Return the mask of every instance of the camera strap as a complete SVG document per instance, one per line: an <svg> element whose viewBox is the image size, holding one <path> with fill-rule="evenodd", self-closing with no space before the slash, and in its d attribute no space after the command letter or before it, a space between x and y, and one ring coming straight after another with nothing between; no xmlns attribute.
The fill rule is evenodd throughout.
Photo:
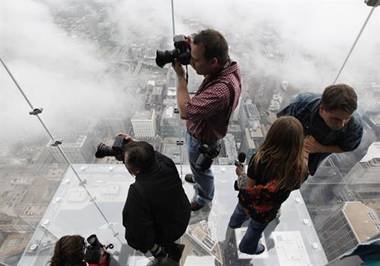
<svg viewBox="0 0 380 266"><path fill-rule="evenodd" d="M186 65L185 68L186 69L185 72L185 76L186 84L188 84L188 77L189 79L188 70L188 65Z"/></svg>

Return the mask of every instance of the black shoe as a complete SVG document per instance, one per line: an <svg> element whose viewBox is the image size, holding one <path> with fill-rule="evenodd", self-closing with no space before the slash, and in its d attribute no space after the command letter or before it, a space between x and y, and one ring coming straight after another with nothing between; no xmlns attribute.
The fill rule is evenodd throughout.
<svg viewBox="0 0 380 266"><path fill-rule="evenodd" d="M206 205L201 205L198 203L194 201L192 202L191 203L191 211L197 211L204 207Z"/></svg>
<svg viewBox="0 0 380 266"><path fill-rule="evenodd" d="M168 257L172 259L177 262L179 262L182 256L183 251L185 247L185 245L184 244L180 244L174 243L173 247L169 248L168 253Z"/></svg>
<svg viewBox="0 0 380 266"><path fill-rule="evenodd" d="M189 184L190 183L194 184L195 182L193 175L194 174L186 174L185 177L185 182L186 180Z"/></svg>
<svg viewBox="0 0 380 266"><path fill-rule="evenodd" d="M240 249L240 244L239 247L240 252L251 255L257 255L262 254L265 250L265 246L260 243L258 243L256 250L256 252L245 251Z"/></svg>

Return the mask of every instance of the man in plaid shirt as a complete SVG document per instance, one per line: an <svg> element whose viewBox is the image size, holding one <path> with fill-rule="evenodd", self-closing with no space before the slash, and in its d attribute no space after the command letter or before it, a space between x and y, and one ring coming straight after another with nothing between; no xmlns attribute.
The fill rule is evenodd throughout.
<svg viewBox="0 0 380 266"><path fill-rule="evenodd" d="M215 30L207 29L200 32L194 35L192 40L188 39L191 45L191 65L198 74L204 76L204 79L194 96L190 98L188 90L186 76L183 68L178 61L173 67L177 75L177 98L180 115L182 119L186 120L187 133L186 140L188 147L190 166L193 174L186 175L185 180L194 184L196 194L194 199L191 204L192 211L200 210L205 204L212 201L214 194L214 177L210 167L205 168L196 163L200 153L199 149L202 144L207 144L209 148L217 150L220 145L220 140L226 135L229 121L231 114L237 106L241 91L241 84L240 71L237 63L230 60L228 53L228 45L222 34Z"/></svg>

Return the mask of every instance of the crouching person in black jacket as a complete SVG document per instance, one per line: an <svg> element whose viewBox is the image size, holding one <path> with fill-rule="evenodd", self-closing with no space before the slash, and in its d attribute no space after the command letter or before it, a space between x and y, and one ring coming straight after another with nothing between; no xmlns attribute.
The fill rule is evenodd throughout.
<svg viewBox="0 0 380 266"><path fill-rule="evenodd" d="M123 224L125 228L125 238L130 246L144 253L150 251L155 258L147 265L178 265L185 245L176 244L175 241L183 235L187 227L190 217L190 203L182 187L182 183L175 165L171 159L154 150L152 146L148 143L143 141L134 141L127 135L124 136L129 139L125 149L124 163L127 169L136 179L135 181L129 188L127 199L123 211Z"/></svg>

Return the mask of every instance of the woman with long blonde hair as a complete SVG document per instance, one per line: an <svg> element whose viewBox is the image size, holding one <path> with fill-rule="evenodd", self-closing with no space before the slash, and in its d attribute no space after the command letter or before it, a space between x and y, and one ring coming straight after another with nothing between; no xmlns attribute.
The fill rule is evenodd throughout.
<svg viewBox="0 0 380 266"><path fill-rule="evenodd" d="M244 173L244 168L240 165L235 169L239 179L239 201L230 219L229 227L233 229L241 227L244 222L250 219L247 230L239 245L239 250L244 253L251 254L259 254L266 250L264 246L258 243L263 231L270 221L274 219L281 205L289 196L291 191L299 188L307 175L307 162L303 147L303 142L304 138L302 125L297 119L289 116L284 116L276 120L270 128L264 142L250 160L248 167L247 174Z"/></svg>

